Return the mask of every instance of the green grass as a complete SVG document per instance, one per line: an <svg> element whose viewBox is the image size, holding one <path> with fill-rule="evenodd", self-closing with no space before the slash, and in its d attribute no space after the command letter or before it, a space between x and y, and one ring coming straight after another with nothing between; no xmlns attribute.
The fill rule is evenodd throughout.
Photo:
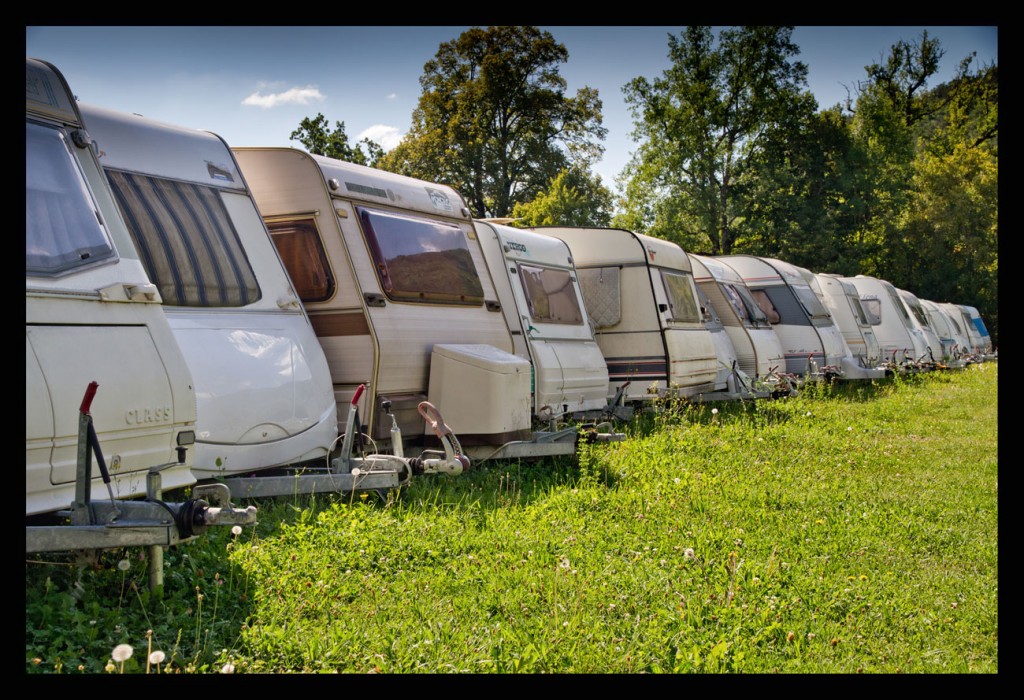
<svg viewBox="0 0 1024 700"><path fill-rule="evenodd" d="M327 495L259 501L259 523L236 538L220 527L166 552L164 589L149 592L144 550L107 551L88 566L73 557L36 558L26 563L26 670L31 673L104 673L116 644L131 644L134 655L108 673L146 673L149 650L165 652L159 672L234 673L389 673L998 674L998 362L954 372L933 373L862 386L811 387L795 398L711 405L669 405L632 423L625 442L582 446L576 460L488 463L461 476L422 476L387 500Z"/></svg>

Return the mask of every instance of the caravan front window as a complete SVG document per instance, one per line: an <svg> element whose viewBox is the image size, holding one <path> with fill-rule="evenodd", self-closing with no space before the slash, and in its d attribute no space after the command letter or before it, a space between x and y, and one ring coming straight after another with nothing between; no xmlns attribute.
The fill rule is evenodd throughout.
<svg viewBox="0 0 1024 700"><path fill-rule="evenodd" d="M847 295L857 321L860 326L867 326L871 325L866 313L862 305L860 298L854 295Z"/></svg>
<svg viewBox="0 0 1024 700"><path fill-rule="evenodd" d="M261 298L260 289L241 242L225 206L216 188L184 182L108 169L107 173L119 207L138 250L143 264L158 289L166 305L188 307L238 307L254 303Z"/></svg>
<svg viewBox="0 0 1024 700"><path fill-rule="evenodd" d="M311 219L296 220L268 221L267 227L299 296L302 302L314 302L327 300L333 295L335 283L315 222Z"/></svg>
<svg viewBox="0 0 1024 700"><path fill-rule="evenodd" d="M26 271L41 274L55 274L114 256L114 251L89 188L63 132L54 128L26 122Z"/></svg>
<svg viewBox="0 0 1024 700"><path fill-rule="evenodd" d="M670 306L671 320L681 322L695 323L700 322L701 318L698 306L695 297L694 284L690 276L661 269L661 275Z"/></svg>
<svg viewBox="0 0 1024 700"><path fill-rule="evenodd" d="M382 288L389 298L396 300L477 305L483 304L483 289L463 230L454 224L362 207L356 207Z"/></svg>
<svg viewBox="0 0 1024 700"><path fill-rule="evenodd" d="M823 305L818 297L809 286L797 285L792 285L791 287L796 297L810 318L814 319L829 318L830 314Z"/></svg>
<svg viewBox="0 0 1024 700"><path fill-rule="evenodd" d="M873 326L879 326L882 322L881 302L877 297L872 296L861 298L863 309L869 322Z"/></svg>
<svg viewBox="0 0 1024 700"><path fill-rule="evenodd" d="M578 325L583 325L583 314L579 304L572 276L568 271L519 264L519 273L533 322Z"/></svg>

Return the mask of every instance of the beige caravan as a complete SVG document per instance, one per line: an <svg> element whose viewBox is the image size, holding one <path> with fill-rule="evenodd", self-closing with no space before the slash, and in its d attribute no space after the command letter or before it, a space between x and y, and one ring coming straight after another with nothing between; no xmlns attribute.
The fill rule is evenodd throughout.
<svg viewBox="0 0 1024 700"><path fill-rule="evenodd" d="M714 393L717 371L717 354L711 333L705 326L701 315L689 257L679 246L672 242L617 228L538 227L533 230L562 239L569 245L578 272L588 311L595 323L595 336L608 365L611 400L632 403L643 403L664 395L698 399L701 394Z"/></svg>

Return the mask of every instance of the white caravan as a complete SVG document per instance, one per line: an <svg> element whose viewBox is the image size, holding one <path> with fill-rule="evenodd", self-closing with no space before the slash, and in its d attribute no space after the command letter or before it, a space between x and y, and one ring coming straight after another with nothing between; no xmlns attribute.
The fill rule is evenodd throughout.
<svg viewBox="0 0 1024 700"><path fill-rule="evenodd" d="M945 313L950 324L956 333L955 337L960 345L961 354L968 363L974 363L984 361L977 348L980 341L980 337L969 316L960 305L947 302L935 302L936 306Z"/></svg>
<svg viewBox="0 0 1024 700"><path fill-rule="evenodd" d="M925 369L928 358L928 347L921 332L914 332L907 309L894 286L885 280L864 275L841 278L852 283L857 289L863 307L874 330L884 362L903 371L914 371Z"/></svg>
<svg viewBox="0 0 1024 700"><path fill-rule="evenodd" d="M844 358L849 357L849 351L836 324L798 268L786 262L772 258L744 255L715 256L715 258L734 269L742 278L754 299L765 313L783 345L786 361L786 371L807 381L836 378L843 379L847 368Z"/></svg>
<svg viewBox="0 0 1024 700"><path fill-rule="evenodd" d="M426 445L437 432L418 407L426 400L444 415L440 425L456 430L467 455L499 458L574 453L577 433L545 437L540 445L533 430L530 361L518 355L497 288L486 263L477 229L461 196L450 187L288 148L239 147L233 150L274 241L293 280L326 355L337 406L356 408L358 439L365 433L375 444Z"/></svg>
<svg viewBox="0 0 1024 700"><path fill-rule="evenodd" d="M964 367L967 363L967 356L969 352L969 341L960 329L960 327L943 307L932 301L925 299L920 299L921 305L928 317L931 326L934 330L943 348L942 361L947 368L955 369Z"/></svg>
<svg viewBox="0 0 1024 700"><path fill-rule="evenodd" d="M616 228L562 227L538 227L533 230L559 238L568 244L575 264L588 311L596 326L595 336L607 363L612 403L646 403L661 395L699 400L701 394L714 393L718 362L714 341L701 316L689 256L675 243Z"/></svg>
<svg viewBox="0 0 1024 700"><path fill-rule="evenodd" d="M884 375L886 369L879 344L855 286L837 274L825 273L811 273L815 279L812 286L831 313L841 331L849 349L863 368L882 369Z"/></svg>
<svg viewBox="0 0 1024 700"><path fill-rule="evenodd" d="M742 374L749 378L755 391L790 392L794 387L781 385L780 367L784 372L785 357L781 342L769 323L767 317L753 299L739 275L733 269L710 257L689 253L695 282L702 305L706 307L729 338L736 365Z"/></svg>
<svg viewBox="0 0 1024 700"><path fill-rule="evenodd" d="M769 392L756 392L753 386L753 379L739 368L737 353L723 323L701 287L695 284L697 299L704 324L711 334L716 351L718 365L713 394L702 394L703 400L736 400L768 396ZM691 258L695 274L699 265Z"/></svg>
<svg viewBox="0 0 1024 700"><path fill-rule="evenodd" d="M896 288L898 295L908 310L911 322L923 336L928 347L928 360L937 364L943 360L943 346L937 334L931 325L926 311L921 304L917 296L907 290Z"/></svg>
<svg viewBox="0 0 1024 700"><path fill-rule="evenodd" d="M161 296L142 264L102 172L95 145L64 77L52 63L26 59L26 552L91 550L135 546L150 546L150 586L162 585L164 547L198 536L208 525L255 524L255 506L240 511L229 507L230 494L222 485L200 486L191 470L197 413L191 373L160 306ZM190 499L177 504L161 500L165 489L170 491L193 486Z"/></svg>
<svg viewBox="0 0 1024 700"><path fill-rule="evenodd" d="M188 368L159 305L160 297L142 265L120 217L75 102L63 77L52 64L27 58L26 139L26 515L66 509L75 499L80 409L91 381L98 384L91 408L94 429L110 466L111 488L116 498L145 495L145 473L156 464L170 464L161 473L164 488L184 487L197 481L191 471L197 405ZM92 480L96 489L102 486L98 476Z"/></svg>
<svg viewBox="0 0 1024 700"><path fill-rule="evenodd" d="M475 229L514 343L514 353L530 362L533 370L532 413L542 421L574 414L602 413L608 406L609 381L606 363L597 343L568 246L560 239L490 221L475 221Z"/></svg>
<svg viewBox="0 0 1024 700"><path fill-rule="evenodd" d="M136 115L82 104L82 113L100 150L100 160L147 272L159 291L165 313L194 377L198 409L193 473L199 478L227 477L285 465L326 460L338 435L338 418L326 358L229 148L216 134L162 123Z"/></svg>
<svg viewBox="0 0 1024 700"><path fill-rule="evenodd" d="M862 307L855 286L842 280L836 275L819 274L798 266L800 271L820 300L832 316L846 344L849 354L844 360L845 379L882 379L893 372L884 366L875 337Z"/></svg>
<svg viewBox="0 0 1024 700"><path fill-rule="evenodd" d="M997 359L997 355L989 332L977 308L969 305L960 305L964 311L966 316L977 330L980 340L979 348L984 360L988 360Z"/></svg>

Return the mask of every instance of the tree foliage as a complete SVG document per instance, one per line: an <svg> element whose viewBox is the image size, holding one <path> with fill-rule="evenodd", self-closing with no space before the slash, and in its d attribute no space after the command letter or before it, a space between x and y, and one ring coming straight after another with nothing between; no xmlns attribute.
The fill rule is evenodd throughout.
<svg viewBox="0 0 1024 700"><path fill-rule="evenodd" d="M578 169L560 171L551 183L549 188L527 203L517 203L512 210L515 225L526 227L552 225L602 227L608 226L611 220L612 192L602 184L598 176L592 176Z"/></svg>
<svg viewBox="0 0 1024 700"><path fill-rule="evenodd" d="M596 90L584 87L572 98L565 94L566 85L557 68L568 59L568 51L548 33L531 26L502 26L470 29L452 41L442 44L434 58L426 63L420 82L423 91L413 115L411 128L403 142L384 156L381 168L452 186L465 197L476 217L505 217L518 203L527 203L542 193L561 170L573 166L585 169L604 149L598 142L607 134L602 124L601 103Z"/></svg>
<svg viewBox="0 0 1024 700"><path fill-rule="evenodd" d="M793 59L800 51L791 40L792 27L739 27L721 30L716 44L710 27L687 27L680 36L668 35L668 54L673 64L652 82L641 76L628 83L623 92L636 120L634 136L641 144L627 168L626 199L630 201L625 218L635 218L646 232L715 254L729 254L750 213L747 207L751 158L763 147L776 125L797 123L813 114L814 103L805 97L807 66Z"/></svg>
<svg viewBox="0 0 1024 700"><path fill-rule="evenodd" d="M355 164L374 166L378 163L383 155L383 147L369 139L364 139L354 146L350 146L344 122L336 121L334 131L330 129L324 114L318 113L315 118L304 118L297 129L290 134L290 140L297 140L312 154L320 155Z"/></svg>

